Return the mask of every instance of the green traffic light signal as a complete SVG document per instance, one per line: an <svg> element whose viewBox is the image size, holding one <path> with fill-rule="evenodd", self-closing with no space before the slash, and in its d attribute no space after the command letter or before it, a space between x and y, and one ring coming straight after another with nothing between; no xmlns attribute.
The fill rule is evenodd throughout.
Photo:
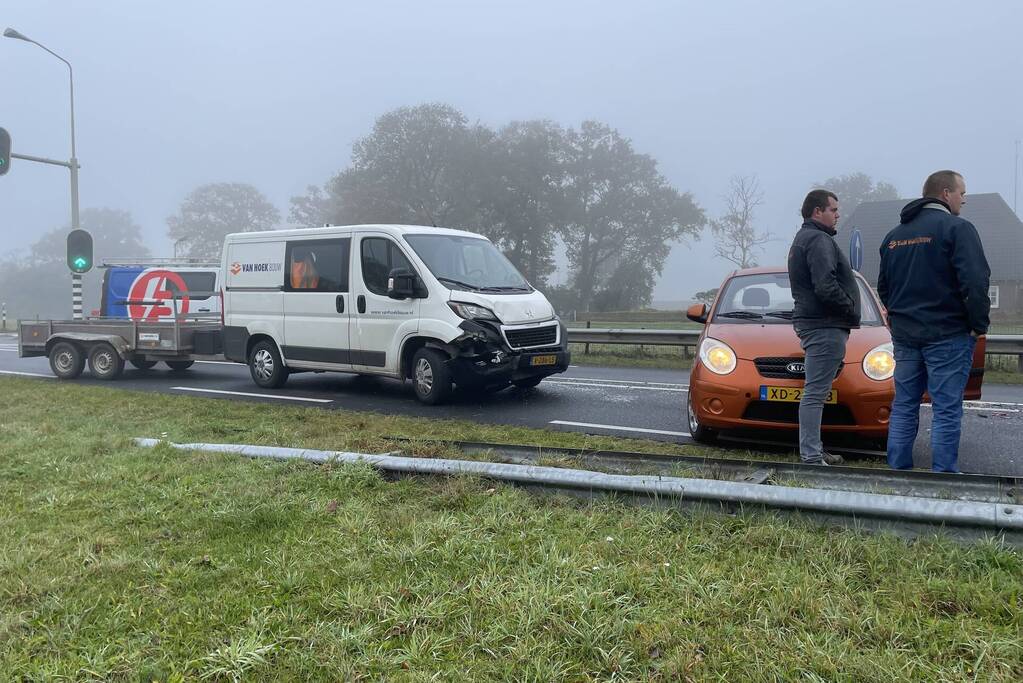
<svg viewBox="0 0 1023 683"><path fill-rule="evenodd" d="M79 229L71 231L67 238L67 257L66 261L69 268L73 273L84 273L91 270L93 257L93 240L91 234L87 231Z"/></svg>

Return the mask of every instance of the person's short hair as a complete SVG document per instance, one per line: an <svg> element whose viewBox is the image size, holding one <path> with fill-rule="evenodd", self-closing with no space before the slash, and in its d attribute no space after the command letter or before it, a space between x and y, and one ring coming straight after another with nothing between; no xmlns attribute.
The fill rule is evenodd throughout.
<svg viewBox="0 0 1023 683"><path fill-rule="evenodd" d="M801 214L804 219L810 219L815 209L825 210L829 204L829 198L833 198L837 202L839 201L837 195L830 191L822 189L814 189L808 193L802 205Z"/></svg>
<svg viewBox="0 0 1023 683"><path fill-rule="evenodd" d="M931 197L935 198L940 197L942 192L946 189L953 190L957 189L959 181L963 178L961 174L952 170L941 170L931 174L926 180L923 186L922 193L922 197Z"/></svg>

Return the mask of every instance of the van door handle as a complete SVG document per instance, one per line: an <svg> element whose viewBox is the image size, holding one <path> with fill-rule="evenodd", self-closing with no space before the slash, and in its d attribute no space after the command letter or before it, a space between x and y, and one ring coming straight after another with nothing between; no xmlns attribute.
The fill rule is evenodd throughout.
<svg viewBox="0 0 1023 683"><path fill-rule="evenodd" d="M337 295L336 300L336 311L339 313L344 313L345 309L344 296L342 295Z"/></svg>
<svg viewBox="0 0 1023 683"><path fill-rule="evenodd" d="M360 314L364 314L366 311L366 300L364 295L359 295L357 298L357 309Z"/></svg>

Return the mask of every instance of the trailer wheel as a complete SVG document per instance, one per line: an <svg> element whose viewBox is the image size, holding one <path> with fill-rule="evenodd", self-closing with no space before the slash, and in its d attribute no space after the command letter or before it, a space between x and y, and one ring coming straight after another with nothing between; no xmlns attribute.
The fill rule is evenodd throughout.
<svg viewBox="0 0 1023 683"><path fill-rule="evenodd" d="M194 360L183 360L179 361L164 361L169 368L173 371L177 372L186 370L194 364Z"/></svg>
<svg viewBox="0 0 1023 683"><path fill-rule="evenodd" d="M275 343L265 339L254 345L251 351L248 364L253 381L259 386L265 388L278 388L284 385L290 373L284 365Z"/></svg>
<svg viewBox="0 0 1023 683"><path fill-rule="evenodd" d="M142 370L148 370L154 368L158 361L147 360L141 359L133 359L129 361L136 369Z"/></svg>
<svg viewBox="0 0 1023 683"><path fill-rule="evenodd" d="M121 375L124 367L124 361L111 344L103 342L92 347L89 356L89 365L92 376L97 379L109 381L115 379Z"/></svg>
<svg viewBox="0 0 1023 683"><path fill-rule="evenodd" d="M82 372L85 365L85 357L81 348L71 342L59 342L52 347L49 356L49 361L52 372L60 379L76 379Z"/></svg>

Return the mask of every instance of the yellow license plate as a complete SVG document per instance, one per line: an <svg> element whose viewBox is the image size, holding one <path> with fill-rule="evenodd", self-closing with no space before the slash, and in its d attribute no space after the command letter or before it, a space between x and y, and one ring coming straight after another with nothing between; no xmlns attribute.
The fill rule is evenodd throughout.
<svg viewBox="0 0 1023 683"><path fill-rule="evenodd" d="M799 402L803 393L803 387L784 387L760 386L760 400L765 401L795 402ZM826 404L837 404L837 391L832 389L828 393L825 399Z"/></svg>
<svg viewBox="0 0 1023 683"><path fill-rule="evenodd" d="M557 355L539 355L531 357L530 364L532 366L549 366L557 364Z"/></svg>

